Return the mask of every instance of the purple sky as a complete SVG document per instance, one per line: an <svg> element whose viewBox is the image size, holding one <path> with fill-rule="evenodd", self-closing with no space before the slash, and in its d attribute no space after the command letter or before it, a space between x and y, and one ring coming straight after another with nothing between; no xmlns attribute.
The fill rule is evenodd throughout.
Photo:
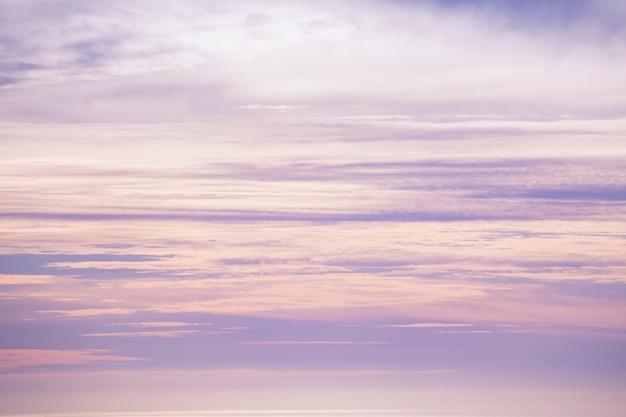
<svg viewBox="0 0 626 417"><path fill-rule="evenodd" d="M617 417L626 414L626 5L621 1L374 0L352 1L59 1L4 0L0 4L0 415L152 415L267 415L282 409L284 417L325 409L324 415L499 417Z"/></svg>

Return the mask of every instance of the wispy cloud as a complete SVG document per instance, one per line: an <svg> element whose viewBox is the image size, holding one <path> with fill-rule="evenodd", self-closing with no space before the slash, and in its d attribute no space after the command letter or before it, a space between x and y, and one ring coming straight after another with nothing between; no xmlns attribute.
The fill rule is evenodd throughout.
<svg viewBox="0 0 626 417"><path fill-rule="evenodd" d="M134 322L114 323L120 326L139 327L162 328L177 327L196 326L200 325L205 326L211 325L211 323L194 323L184 322L162 321L157 322Z"/></svg>
<svg viewBox="0 0 626 417"><path fill-rule="evenodd" d="M12 274L0 274L0 285L26 285L49 284L54 281L54 276L40 275L34 275Z"/></svg>
<svg viewBox="0 0 626 417"><path fill-rule="evenodd" d="M83 317L88 316L111 315L127 315L136 312L136 310L123 308L90 308L86 309L62 310L41 310L36 313L43 314L56 314L69 317Z"/></svg>
<svg viewBox="0 0 626 417"><path fill-rule="evenodd" d="M180 337L203 333L220 334L224 332L207 332L200 330L191 330L188 329L184 330L170 330L148 331L140 331L118 332L89 333L85 333L84 336L91 337L126 337L130 338L135 337L165 337L169 338L174 337Z"/></svg>
<svg viewBox="0 0 626 417"><path fill-rule="evenodd" d="M91 363L97 364L102 363L138 361L144 360L142 358L112 355L108 354L110 350L97 349L77 350L60 350L38 349L0 349L0 369L4 370L22 367L35 367L55 365L79 365Z"/></svg>
<svg viewBox="0 0 626 417"><path fill-rule="evenodd" d="M254 341L244 342L245 345L257 346L286 345L353 345L357 344L370 345L375 345L388 344L388 342L379 342L357 341L349 341L315 340L268 340L264 341Z"/></svg>
<svg viewBox="0 0 626 417"><path fill-rule="evenodd" d="M470 327L475 326L474 324L464 323L431 323L425 322L423 323L397 324L389 324L381 325L381 327L402 328L437 328L458 327Z"/></svg>
<svg viewBox="0 0 626 417"><path fill-rule="evenodd" d="M458 373L458 369L407 369L403 370L369 369L312 370L308 369L276 370L261 368L228 368L224 369L198 370L157 370L143 371L139 370L107 371L96 371L95 374L102 377L113 376L118 376L130 378L155 378L172 381L214 379L222 380L235 379L263 379L305 377L320 377L343 378L392 375L405 376L411 376L447 374ZM61 374L30 374L51 378L58 377L66 379L81 375L71 372ZM20 379L29 379L28 374L24 374ZM0 380L4 377L0 373ZM10 377L16 377L13 373Z"/></svg>
<svg viewBox="0 0 626 417"><path fill-rule="evenodd" d="M234 107L237 109L250 110L276 110L280 111L297 109L306 108L306 106L297 106L281 104L276 104L272 105L268 104L250 104L248 105L243 105Z"/></svg>

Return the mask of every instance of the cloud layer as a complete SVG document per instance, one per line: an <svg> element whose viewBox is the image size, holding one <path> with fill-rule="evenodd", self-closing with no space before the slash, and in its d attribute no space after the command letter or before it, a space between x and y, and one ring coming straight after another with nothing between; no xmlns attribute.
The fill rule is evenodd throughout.
<svg viewBox="0 0 626 417"><path fill-rule="evenodd" d="M41 1L19 0L0 3L0 413L123 412L254 409L355 410L428 410L434 414L549 416L624 415L626 316L626 209L626 78L626 10L620 1L381 0L347 1Z"/></svg>
<svg viewBox="0 0 626 417"><path fill-rule="evenodd" d="M5 51L2 72L4 120L126 121L201 120L219 115L235 117L262 110L309 109L322 114L352 113L359 109L412 114L469 113L487 114L510 113L523 117L557 117L564 114L585 118L623 116L624 98L624 44L623 6L611 1L534 3L526 8L514 2L399 2L393 1L337 2L161 2L159 7L148 7L146 2L95 2L53 1L42 7L36 2L4 2L2 39ZM64 102L62 112L54 103ZM30 25L20 25L26 17Z"/></svg>

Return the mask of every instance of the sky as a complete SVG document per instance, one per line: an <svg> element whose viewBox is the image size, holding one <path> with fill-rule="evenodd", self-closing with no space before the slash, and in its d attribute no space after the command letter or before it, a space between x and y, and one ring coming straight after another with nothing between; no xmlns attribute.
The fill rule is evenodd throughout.
<svg viewBox="0 0 626 417"><path fill-rule="evenodd" d="M626 16L626 3L619 0L343 0L202 1L198 0L0 0L0 416L249 416L496 417L617 417L626 414Z"/></svg>

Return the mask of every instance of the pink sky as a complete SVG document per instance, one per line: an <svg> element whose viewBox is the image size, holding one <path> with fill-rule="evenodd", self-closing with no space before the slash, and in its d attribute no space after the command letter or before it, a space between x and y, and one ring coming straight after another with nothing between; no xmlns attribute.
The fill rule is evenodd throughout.
<svg viewBox="0 0 626 417"><path fill-rule="evenodd" d="M497 417L622 416L626 411L626 115L626 9L620 1L372 0L358 1L47 1L3 1L0 11L0 415L171 415L220 415L248 409L250 415L320 413L330 415Z"/></svg>

